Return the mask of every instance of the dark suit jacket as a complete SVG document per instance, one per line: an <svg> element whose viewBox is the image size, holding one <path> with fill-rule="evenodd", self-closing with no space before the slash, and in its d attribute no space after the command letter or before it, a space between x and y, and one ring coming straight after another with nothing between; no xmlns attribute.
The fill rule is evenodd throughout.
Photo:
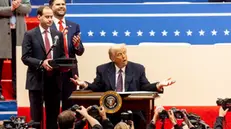
<svg viewBox="0 0 231 129"><path fill-rule="evenodd" d="M76 56L76 55L80 56L84 53L84 49L85 50L83 45L82 42L83 41L80 41L80 45L79 45L78 49L75 48L73 44L73 41L72 40L75 35L77 36L80 32L80 29L79 24L74 23L70 21L66 20L66 26L68 26L68 35L67 33L68 47L69 57L71 58L75 58L77 61ZM77 63L76 65L72 70L72 78L75 74L78 75L78 68ZM55 27L55 23L53 23L53 25L51 27L57 30L58 30L56 26Z"/></svg>
<svg viewBox="0 0 231 129"><path fill-rule="evenodd" d="M128 62L128 63L125 70L125 91L157 91L156 84L157 83L150 84L150 83L146 77L145 73L145 69L143 65L131 62ZM89 84L88 88L91 90L101 92L112 90L114 91L116 89L115 85L115 81L116 71L115 65L113 62L109 62L109 63L104 64L97 67L97 75L92 84Z"/></svg>
<svg viewBox="0 0 231 129"><path fill-rule="evenodd" d="M223 129L223 123L224 117L218 117L217 116L216 121L214 125L214 129Z"/></svg>
<svg viewBox="0 0 231 129"><path fill-rule="evenodd" d="M22 45L22 55L21 59L24 64L28 66L27 75L26 85L26 89L31 90L42 90L43 83L42 80L42 74L41 69L37 70L38 67L41 61L46 58L46 51L44 45L43 39L39 27L37 27L27 32L25 32L25 33ZM59 36L59 40L57 42L57 46L53 48L53 59L60 58L65 58L65 55L63 45L63 34L53 29L50 29L51 33L51 36L54 43L54 38L57 34ZM54 70L51 72L57 73L57 80L60 80L59 75L59 71Z"/></svg>

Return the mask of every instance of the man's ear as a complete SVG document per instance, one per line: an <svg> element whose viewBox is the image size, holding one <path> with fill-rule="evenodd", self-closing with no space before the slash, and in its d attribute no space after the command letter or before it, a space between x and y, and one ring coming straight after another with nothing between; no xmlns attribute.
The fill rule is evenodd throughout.
<svg viewBox="0 0 231 129"><path fill-rule="evenodd" d="M37 15L37 19L40 20L41 16L39 15Z"/></svg>

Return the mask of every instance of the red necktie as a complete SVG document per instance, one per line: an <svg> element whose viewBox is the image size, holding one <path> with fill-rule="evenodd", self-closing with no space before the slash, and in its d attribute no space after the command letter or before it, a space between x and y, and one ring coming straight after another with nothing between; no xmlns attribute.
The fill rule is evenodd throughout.
<svg viewBox="0 0 231 129"><path fill-rule="evenodd" d="M63 34L64 38L64 51L67 58L69 58L68 49L68 45L66 40L66 36L64 35ZM63 23L61 19L58 23L59 25L59 31L62 32L64 31L64 28L62 23Z"/></svg>
<svg viewBox="0 0 231 129"><path fill-rule="evenodd" d="M50 44L48 36L48 30L46 30L44 31L45 35L45 46L46 52L47 54L50 49ZM47 55L47 59L51 59L51 52Z"/></svg>
<svg viewBox="0 0 231 129"><path fill-rule="evenodd" d="M117 77L117 82L116 91L118 92L122 92L123 90L123 83L122 72L123 72L120 68L118 78Z"/></svg>

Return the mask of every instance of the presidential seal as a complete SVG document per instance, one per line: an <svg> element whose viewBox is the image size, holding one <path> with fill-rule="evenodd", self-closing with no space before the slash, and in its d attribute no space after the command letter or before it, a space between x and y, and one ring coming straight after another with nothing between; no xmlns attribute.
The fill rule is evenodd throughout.
<svg viewBox="0 0 231 129"><path fill-rule="evenodd" d="M117 92L113 91L108 91L106 92L101 96L100 101L100 106L103 106L106 112L110 114L115 113L121 108L122 104L122 99L121 97Z"/></svg>

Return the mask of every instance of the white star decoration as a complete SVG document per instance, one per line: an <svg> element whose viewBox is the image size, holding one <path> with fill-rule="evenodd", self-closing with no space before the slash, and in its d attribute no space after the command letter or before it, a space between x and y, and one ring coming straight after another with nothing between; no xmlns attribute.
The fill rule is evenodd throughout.
<svg viewBox="0 0 231 129"><path fill-rule="evenodd" d="M88 32L88 36L93 36L94 32L91 31L91 30Z"/></svg>
<svg viewBox="0 0 231 129"><path fill-rule="evenodd" d="M130 36L130 33L132 33L127 30L125 33L124 31L125 35L126 36Z"/></svg>
<svg viewBox="0 0 231 129"><path fill-rule="evenodd" d="M142 36L143 33L140 29L137 33L137 36Z"/></svg>
<svg viewBox="0 0 231 129"><path fill-rule="evenodd" d="M225 37L226 36L229 35L230 31L226 29L224 32Z"/></svg>
<svg viewBox="0 0 231 129"><path fill-rule="evenodd" d="M162 36L167 36L167 33L169 33L165 30L161 32L162 34Z"/></svg>
<svg viewBox="0 0 231 129"><path fill-rule="evenodd" d="M190 30L189 30L185 33L187 33L187 36L192 36L192 33L194 33Z"/></svg>
<svg viewBox="0 0 231 129"><path fill-rule="evenodd" d="M106 34L106 33L103 29L100 33L100 36L104 36L105 38Z"/></svg>
<svg viewBox="0 0 231 129"><path fill-rule="evenodd" d="M155 36L155 32L152 30L149 32L150 36Z"/></svg>
<svg viewBox="0 0 231 129"><path fill-rule="evenodd" d="M211 30L212 36L216 36L217 34L217 32L214 28L212 32Z"/></svg>
<svg viewBox="0 0 231 129"><path fill-rule="evenodd" d="M113 36L118 36L118 32L115 30L112 32Z"/></svg>
<svg viewBox="0 0 231 129"><path fill-rule="evenodd" d="M180 36L180 32L177 30L174 32L175 36Z"/></svg>
<svg viewBox="0 0 231 129"><path fill-rule="evenodd" d="M205 30L209 32L209 31L211 32L211 36L216 36L218 35L218 31L215 29L211 30ZM138 37L142 37L144 32L145 31L139 30L137 31L136 32ZM124 36L129 37L131 36L131 31L127 30L124 32ZM230 31L228 29L224 29L226 30L223 30L224 34L224 36L228 36L230 35ZM202 29L201 29L198 31L199 35L200 36L205 36L205 31ZM177 37L181 36L180 33L182 33L178 30L175 30L174 32L173 30L174 36L179 36ZM89 37L93 37L94 36L94 32L91 30L90 29L87 33ZM101 37L105 37L107 32L103 30L102 30L99 32ZM150 32L149 30L149 35L150 37L154 37L156 33L155 31L151 30ZM113 37L117 37L119 32L115 30L112 32L111 32ZM168 36L168 32L167 30L163 30L162 32L161 30L162 36ZM186 31L187 36L193 36L193 31L189 30ZM83 33L81 32L78 34L80 35ZM206 33L207 35L210 33Z"/></svg>
<svg viewBox="0 0 231 129"><path fill-rule="evenodd" d="M206 32L201 29L199 32L200 37L201 36L204 36L205 33Z"/></svg>

